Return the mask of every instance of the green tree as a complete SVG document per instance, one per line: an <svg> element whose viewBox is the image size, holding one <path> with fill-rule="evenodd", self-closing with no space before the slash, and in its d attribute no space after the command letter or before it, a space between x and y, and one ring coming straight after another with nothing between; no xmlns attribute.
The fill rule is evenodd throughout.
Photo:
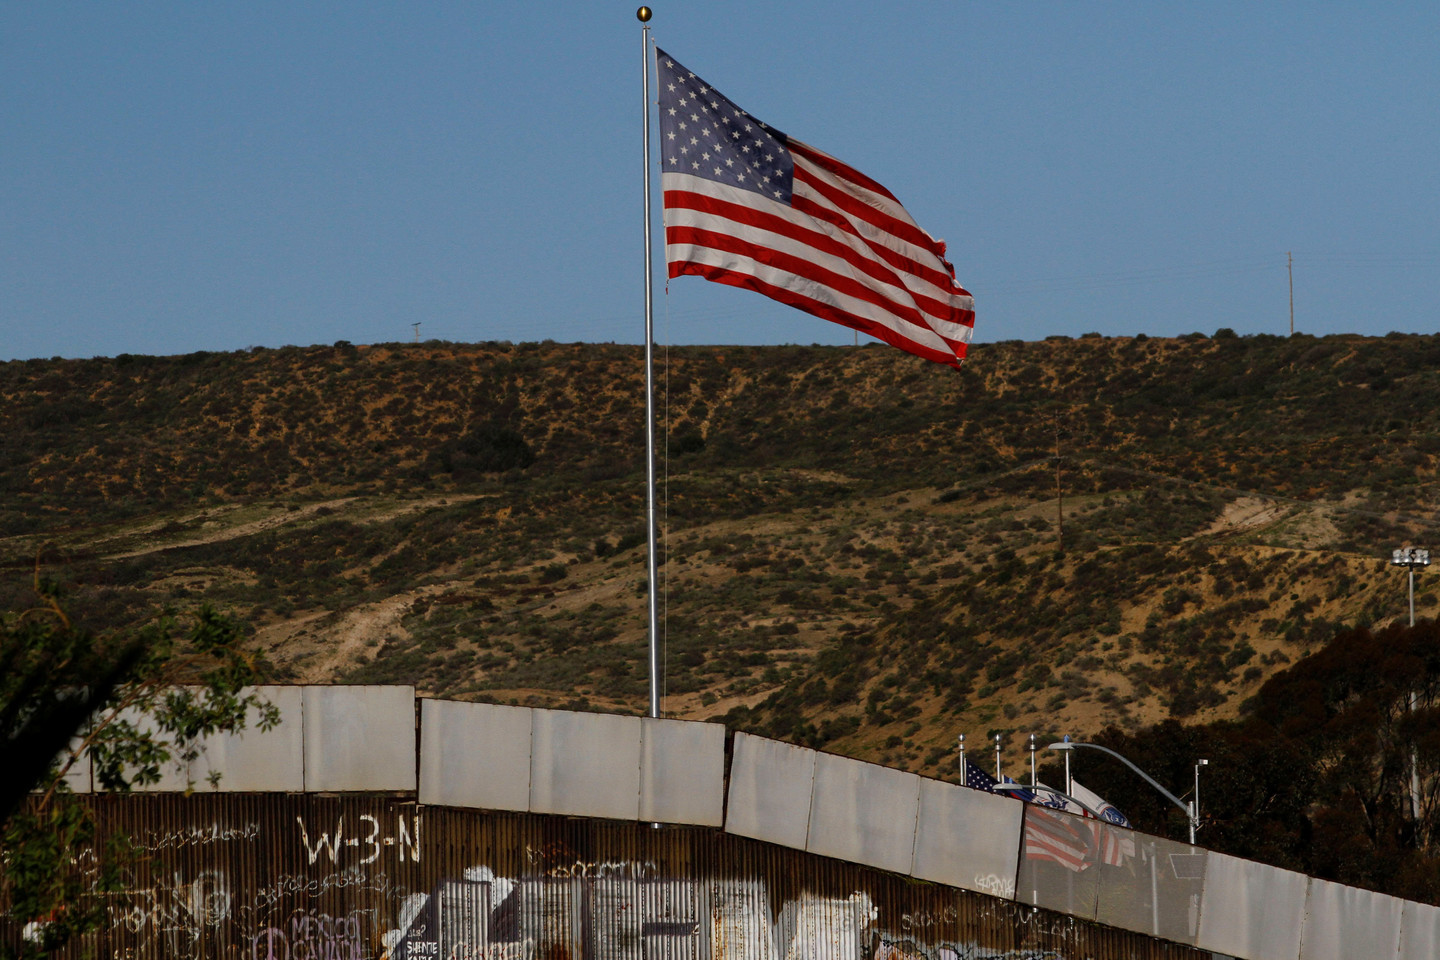
<svg viewBox="0 0 1440 960"><path fill-rule="evenodd" d="M76 624L67 613L58 583L36 573L31 603L23 610L0 614L0 768L11 772L0 792L0 907L8 922L0 956L40 957L105 922L105 897L120 891L120 875L131 853L123 835L100 839L89 807L68 791L64 775L88 752L96 784L115 792L158 781L167 763L186 770L208 735L242 729L251 711L257 711L261 730L278 723L278 711L249 688L261 679L261 664L241 647L245 631L239 622L206 606L186 615L164 610L139 627L96 632ZM77 850L93 849L95 859L75 857Z"/></svg>

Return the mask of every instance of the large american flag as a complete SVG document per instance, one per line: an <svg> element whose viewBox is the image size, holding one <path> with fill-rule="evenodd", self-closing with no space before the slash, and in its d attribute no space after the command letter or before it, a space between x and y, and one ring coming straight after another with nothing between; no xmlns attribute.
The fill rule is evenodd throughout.
<svg viewBox="0 0 1440 960"><path fill-rule="evenodd" d="M661 153L668 276L695 275L757 292L820 317L852 327L919 356L958 367L970 341L974 319L973 298L956 280L943 243L922 230L887 189L849 166L760 122L657 48L661 134Z"/></svg>

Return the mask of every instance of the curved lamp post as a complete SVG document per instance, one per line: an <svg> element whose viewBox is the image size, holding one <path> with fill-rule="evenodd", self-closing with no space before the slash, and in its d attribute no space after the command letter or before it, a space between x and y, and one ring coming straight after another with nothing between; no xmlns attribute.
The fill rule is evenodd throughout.
<svg viewBox="0 0 1440 960"><path fill-rule="evenodd" d="M1084 748L1098 750L1119 760L1184 812L1189 823L1190 844L1194 845L1198 818L1198 811L1194 803L1187 803L1181 800L1132 762L1118 753L1100 745L1073 741L1051 743L1047 749L1062 751L1068 751L1077 748Z"/></svg>

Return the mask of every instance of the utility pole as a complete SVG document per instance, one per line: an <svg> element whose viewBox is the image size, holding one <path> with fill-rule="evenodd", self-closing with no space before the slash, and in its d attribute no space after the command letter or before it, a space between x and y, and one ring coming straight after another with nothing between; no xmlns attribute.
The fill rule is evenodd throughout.
<svg viewBox="0 0 1440 960"><path fill-rule="evenodd" d="M1293 280L1293 258L1292 253L1287 251L1287 273L1289 277L1289 298L1290 320L1290 334L1292 338L1295 332L1294 321Z"/></svg>
<svg viewBox="0 0 1440 960"><path fill-rule="evenodd" d="M1057 501L1057 555L1063 555L1063 493L1060 448L1060 423L1057 411L1054 418L1055 441L1055 454L1054 454L1056 473Z"/></svg>
<svg viewBox="0 0 1440 960"><path fill-rule="evenodd" d="M421 322L415 322L411 324L414 332L413 338L415 343L420 342L419 329L420 331Z"/></svg>

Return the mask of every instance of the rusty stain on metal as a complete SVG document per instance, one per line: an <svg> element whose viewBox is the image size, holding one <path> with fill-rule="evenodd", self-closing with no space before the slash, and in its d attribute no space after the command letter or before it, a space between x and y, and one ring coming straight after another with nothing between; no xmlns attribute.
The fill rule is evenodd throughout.
<svg viewBox="0 0 1440 960"><path fill-rule="evenodd" d="M646 824L423 807L404 796L218 794L87 797L105 831L125 832L140 854L123 893L111 898L107 929L68 950L70 956L263 960L946 960L1208 960L1209 953L1009 901L916 880L696 827L652 827ZM13 944L21 932L0 920L0 935Z"/></svg>

